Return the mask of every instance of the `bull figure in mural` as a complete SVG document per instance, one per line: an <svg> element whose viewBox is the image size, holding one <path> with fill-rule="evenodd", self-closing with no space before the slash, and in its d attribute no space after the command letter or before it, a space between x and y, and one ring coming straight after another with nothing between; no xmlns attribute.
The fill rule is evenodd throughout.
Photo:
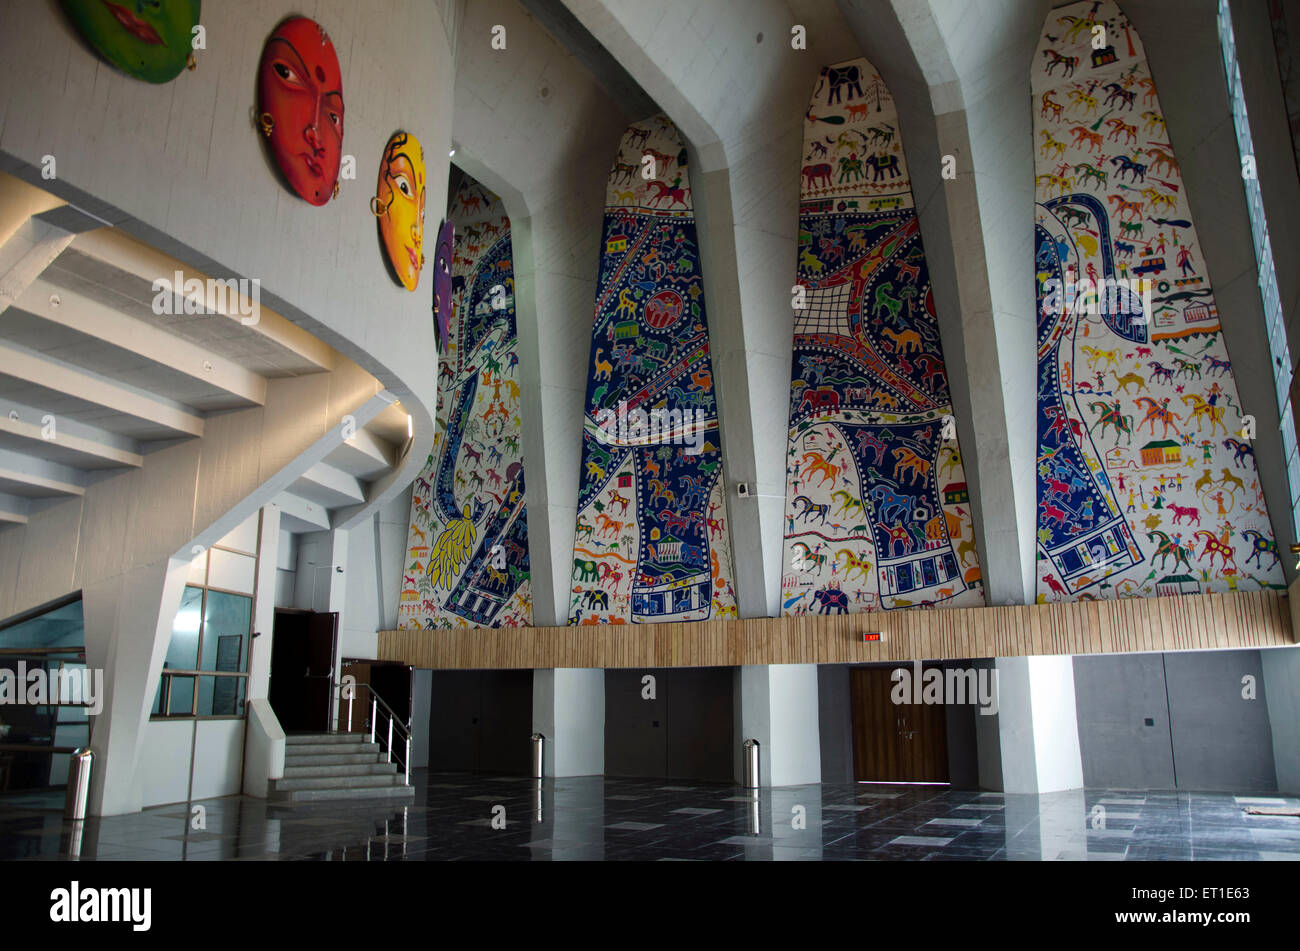
<svg viewBox="0 0 1300 951"><path fill-rule="evenodd" d="M832 613L832 608L836 614L848 614L848 593L838 588L832 587L820 589L814 592L813 597L821 606L817 613L823 615Z"/></svg>
<svg viewBox="0 0 1300 951"><path fill-rule="evenodd" d="M859 65L851 65L842 67L828 67L823 69L822 74L824 79L829 85L827 96L827 105L834 104L840 102L841 92L847 92L849 100L862 96L863 92L860 85L861 71Z"/></svg>

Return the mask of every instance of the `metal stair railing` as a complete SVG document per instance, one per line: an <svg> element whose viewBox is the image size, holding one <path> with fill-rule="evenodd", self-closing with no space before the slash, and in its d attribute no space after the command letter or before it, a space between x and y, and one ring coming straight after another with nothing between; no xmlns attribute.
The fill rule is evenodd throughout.
<svg viewBox="0 0 1300 951"><path fill-rule="evenodd" d="M410 786L410 756L412 732L410 723L400 721L389 705L382 699L370 684L348 682L337 686L340 698L347 703L347 732L352 733L353 715L353 703L357 688L365 687L371 699L369 725L369 743L381 742L388 762L392 763L394 756L394 731L398 731L398 741L403 744L403 750L398 756L398 762L403 768L404 784ZM386 734L377 731L381 712L387 720Z"/></svg>

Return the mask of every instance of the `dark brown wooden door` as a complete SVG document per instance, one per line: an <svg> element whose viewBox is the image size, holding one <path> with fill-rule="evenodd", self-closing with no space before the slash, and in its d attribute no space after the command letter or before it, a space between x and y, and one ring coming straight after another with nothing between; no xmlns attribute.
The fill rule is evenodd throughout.
<svg viewBox="0 0 1300 951"><path fill-rule="evenodd" d="M276 611L268 700L285 732L328 732L331 728L334 677L333 671L336 654L338 614L281 609Z"/></svg>
<svg viewBox="0 0 1300 951"><path fill-rule="evenodd" d="M891 696L897 685L891 678L894 667L851 668L850 673L855 779L859 781L904 782L949 782L945 707L941 704L894 703Z"/></svg>

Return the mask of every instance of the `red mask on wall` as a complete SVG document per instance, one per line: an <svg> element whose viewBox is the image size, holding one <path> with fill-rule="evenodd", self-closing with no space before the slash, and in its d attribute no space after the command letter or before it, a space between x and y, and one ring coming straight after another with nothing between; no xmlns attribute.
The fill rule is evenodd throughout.
<svg viewBox="0 0 1300 951"><path fill-rule="evenodd" d="M311 19L299 17L287 20L276 29L266 43L259 66L258 87L260 122L276 161L293 191L313 205L324 205L333 195L338 177L342 152L344 108L339 63L333 44L321 26Z"/></svg>

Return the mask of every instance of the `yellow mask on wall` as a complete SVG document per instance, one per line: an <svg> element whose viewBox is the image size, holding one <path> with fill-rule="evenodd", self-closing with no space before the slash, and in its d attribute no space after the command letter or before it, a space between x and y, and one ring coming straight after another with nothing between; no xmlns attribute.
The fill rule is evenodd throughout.
<svg viewBox="0 0 1300 951"><path fill-rule="evenodd" d="M399 131L390 138L381 161L376 195L371 202L371 209L378 220L380 236L388 261L397 280L410 291L416 290L424 261L423 244L426 192L426 172L424 151L419 141L413 135Z"/></svg>

